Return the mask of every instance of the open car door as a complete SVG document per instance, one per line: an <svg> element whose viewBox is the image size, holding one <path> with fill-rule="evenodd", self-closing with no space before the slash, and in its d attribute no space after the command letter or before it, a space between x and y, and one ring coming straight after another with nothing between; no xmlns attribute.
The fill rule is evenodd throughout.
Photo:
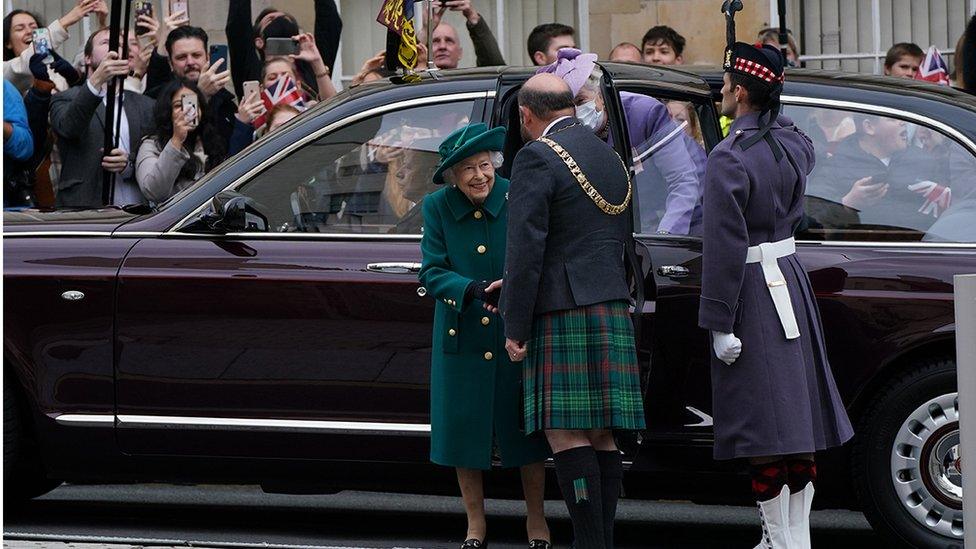
<svg viewBox="0 0 976 549"><path fill-rule="evenodd" d="M637 341L643 372L647 429L639 437L632 470L653 470L670 469L668 462L686 462L691 456L710 462L712 441L711 396L707 332L697 327L701 280L701 198L707 152L722 139L716 111L708 84L698 76L655 68L618 64L605 64L604 90L611 117L611 140L631 171L635 192L635 243L644 268L645 298ZM670 448L667 452L655 451L663 447Z"/></svg>

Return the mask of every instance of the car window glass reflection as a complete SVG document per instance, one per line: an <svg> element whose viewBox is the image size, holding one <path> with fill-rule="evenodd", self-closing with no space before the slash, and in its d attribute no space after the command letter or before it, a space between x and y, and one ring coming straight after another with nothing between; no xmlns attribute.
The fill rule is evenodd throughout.
<svg viewBox="0 0 976 549"><path fill-rule="evenodd" d="M816 167L808 179L806 195L806 217L798 232L799 238L811 240L879 241L976 242L976 158L959 144L936 130L891 117L835 109L788 106L784 112L813 140L817 154Z"/></svg>
<svg viewBox="0 0 976 549"><path fill-rule="evenodd" d="M269 219L269 230L280 232L355 233L376 234L422 234L423 222L419 205L425 195L433 191L432 175L438 159L437 148L445 136L471 120L473 102L454 102L393 112L358 122L323 137L297 151L268 169L243 186L239 192L255 201L256 207Z"/></svg>

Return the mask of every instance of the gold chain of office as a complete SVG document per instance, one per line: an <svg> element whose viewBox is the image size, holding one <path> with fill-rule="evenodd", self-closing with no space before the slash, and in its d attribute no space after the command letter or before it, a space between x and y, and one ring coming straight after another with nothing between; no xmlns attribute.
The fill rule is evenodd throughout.
<svg viewBox="0 0 976 549"><path fill-rule="evenodd" d="M609 215L618 215L626 211L632 196L632 184L630 175L619 156L617 156L625 173L627 173L627 193L622 203L618 205L611 204L594 188L572 157L561 145L546 137L540 137L538 140L550 147L562 160L575 178L584 192L601 210Z"/></svg>

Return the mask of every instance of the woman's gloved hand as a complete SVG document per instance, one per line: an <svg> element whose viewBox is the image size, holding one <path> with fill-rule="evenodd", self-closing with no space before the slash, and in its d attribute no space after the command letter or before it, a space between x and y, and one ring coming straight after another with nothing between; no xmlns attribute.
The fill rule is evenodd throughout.
<svg viewBox="0 0 976 549"><path fill-rule="evenodd" d="M729 365L733 364L741 354L741 342L734 334L718 332L712 331L713 349L716 356L722 361Z"/></svg>
<svg viewBox="0 0 976 549"><path fill-rule="evenodd" d="M56 73L62 76L70 86L76 85L81 80L81 76L70 63L52 50L49 55L54 59L49 63L45 63L44 60L47 56L36 54L30 58L29 67L35 79L50 82L48 67Z"/></svg>

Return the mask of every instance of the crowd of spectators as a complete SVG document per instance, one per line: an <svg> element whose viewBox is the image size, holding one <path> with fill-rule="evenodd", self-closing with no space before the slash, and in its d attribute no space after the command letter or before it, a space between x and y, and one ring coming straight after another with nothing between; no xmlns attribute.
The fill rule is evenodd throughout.
<svg viewBox="0 0 976 549"><path fill-rule="evenodd" d="M40 17L26 10L13 10L4 17L4 207L90 208L104 206L105 173L111 174L112 204L122 207L159 204L188 186L261 136L274 130L309 107L336 94L330 69L337 53L342 23L334 0L316 0L314 32L303 32L294 16L276 9L264 9L252 22L250 0L232 0L228 14L226 56L215 56L206 30L194 25L186 12L135 15L128 36L118 36L119 48L111 52L107 0L77 0L75 7L45 28ZM97 22L74 65L57 53L79 21L91 14ZM104 134L108 92L112 81L123 83L116 90L112 147L106 147ZM265 55L265 46L270 39L289 39L295 47L289 54ZM35 49L34 37L44 35L46 44Z"/></svg>
<svg viewBox="0 0 976 549"><path fill-rule="evenodd" d="M136 15L131 33L119 39L119 51L110 51L107 0L77 0L73 8L46 27L38 15L15 9L4 17L4 207L102 207L104 173L111 174L115 206L156 205L188 186L263 135L273 131L314 104L337 95L330 68L335 64L343 25L334 0L314 0L315 19L311 31L304 30L293 15L270 7L252 17L250 0L230 0L226 24L226 56L214 56L210 37L183 12ZM470 0L436 1L433 16L418 32L418 69L426 67L429 59L438 69L452 69L467 64L458 29L444 17L449 12L460 15L473 45L475 66L507 64L492 30ZM638 43L624 42L615 46L606 57L612 61L662 65L683 65L686 39L670 25L651 27ZM559 51L576 47L576 29L560 23L543 23L530 31L525 45L528 56L536 66L554 65L560 58ZM898 43L887 52L883 74L894 77L914 78L925 55L916 44ZM98 22L74 64L57 53L80 21L91 14ZM665 102L654 108L686 127L692 141L703 143L693 107L685 102ZM389 76L383 50L366 60L351 82L352 87ZM118 122L113 146L105 150L104 124L109 81L121 81L114 103ZM955 80L960 87L964 81L963 52L975 40L963 37L957 46ZM779 29L766 27L756 34L756 44L779 44ZM294 46L290 53L269 55L268 46L289 38ZM801 57L791 33L786 54L791 65L799 65ZM39 28L46 32L47 51L35 52L34 35ZM831 124L826 113L816 124ZM587 94L591 86L581 87L581 98Z"/></svg>

